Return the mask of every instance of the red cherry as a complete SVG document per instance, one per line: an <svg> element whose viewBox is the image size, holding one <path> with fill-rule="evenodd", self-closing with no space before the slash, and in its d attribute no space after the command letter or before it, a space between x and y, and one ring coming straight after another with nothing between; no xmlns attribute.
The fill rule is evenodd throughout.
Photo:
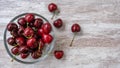
<svg viewBox="0 0 120 68"><path fill-rule="evenodd" d="M18 30L18 34L19 36L23 36L24 30L25 28L21 26L20 26Z"/></svg>
<svg viewBox="0 0 120 68"><path fill-rule="evenodd" d="M61 27L63 23L62 19L59 19L55 20L53 24L56 28L60 28Z"/></svg>
<svg viewBox="0 0 120 68"><path fill-rule="evenodd" d="M12 54L17 55L19 54L19 47L16 46L11 49Z"/></svg>
<svg viewBox="0 0 120 68"><path fill-rule="evenodd" d="M16 32L18 31L11 31L10 33L13 37L17 38L15 37L19 37L18 33Z"/></svg>
<svg viewBox="0 0 120 68"><path fill-rule="evenodd" d="M22 59L24 59L28 57L29 55L29 53L21 53L20 55Z"/></svg>
<svg viewBox="0 0 120 68"><path fill-rule="evenodd" d="M42 25L43 32L46 34L49 34L51 32L52 28L51 24L50 23L46 23Z"/></svg>
<svg viewBox="0 0 120 68"><path fill-rule="evenodd" d="M54 53L54 55L56 59L61 59L63 57L64 53L62 50L55 50Z"/></svg>
<svg viewBox="0 0 120 68"><path fill-rule="evenodd" d="M18 24L25 27L27 22L26 22L25 18L21 17L23 18L19 18L17 22L18 22Z"/></svg>
<svg viewBox="0 0 120 68"><path fill-rule="evenodd" d="M73 24L71 28L71 31L74 32L79 32L81 29L79 25L80 24Z"/></svg>
<svg viewBox="0 0 120 68"><path fill-rule="evenodd" d="M58 9L56 4L52 3L51 2L48 6L48 10L51 12L54 12Z"/></svg>
<svg viewBox="0 0 120 68"><path fill-rule="evenodd" d="M43 22L44 21L40 18L37 18L36 20L35 18L34 27L39 28L42 26Z"/></svg>
<svg viewBox="0 0 120 68"><path fill-rule="evenodd" d="M19 51L21 53L27 53L29 50L30 49L26 46L20 46Z"/></svg>
<svg viewBox="0 0 120 68"><path fill-rule="evenodd" d="M7 30L10 31L17 31L18 27L17 24L13 23L9 23L7 26Z"/></svg>
<svg viewBox="0 0 120 68"><path fill-rule="evenodd" d="M14 46L15 42L15 39L13 37L9 37L7 40L8 44Z"/></svg>
<svg viewBox="0 0 120 68"><path fill-rule="evenodd" d="M31 53L32 58L34 59L38 59L40 56L41 58L42 52L41 50L37 50L37 51Z"/></svg>
<svg viewBox="0 0 120 68"><path fill-rule="evenodd" d="M33 22L35 18L34 14L30 13L29 13L25 15L25 20L29 23Z"/></svg>
<svg viewBox="0 0 120 68"><path fill-rule="evenodd" d="M21 46L24 45L25 45L25 41L24 37L17 37L16 40L17 45Z"/></svg>
<svg viewBox="0 0 120 68"><path fill-rule="evenodd" d="M38 45L38 44L35 38L33 37L27 40L27 46L33 49L39 46Z"/></svg>
<svg viewBox="0 0 120 68"><path fill-rule="evenodd" d="M24 36L27 37L32 37L34 34L34 32L32 28L28 27L26 28L25 28L24 32Z"/></svg>
<svg viewBox="0 0 120 68"><path fill-rule="evenodd" d="M43 29L40 28L40 30L39 28L37 32L39 36L43 36L44 32L43 33Z"/></svg>
<svg viewBox="0 0 120 68"><path fill-rule="evenodd" d="M53 38L52 36L48 34L49 35L45 34L44 33L42 40L44 41L42 42L48 43L48 44L52 42Z"/></svg>

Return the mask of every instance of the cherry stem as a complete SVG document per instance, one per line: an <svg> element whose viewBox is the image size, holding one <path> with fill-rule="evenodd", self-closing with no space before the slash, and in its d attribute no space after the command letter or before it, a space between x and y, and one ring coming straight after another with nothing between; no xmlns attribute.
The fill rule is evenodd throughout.
<svg viewBox="0 0 120 68"><path fill-rule="evenodd" d="M42 49L40 47L41 42L40 41L38 50Z"/></svg>
<svg viewBox="0 0 120 68"><path fill-rule="evenodd" d="M76 33L75 33L70 44L70 48L71 47L73 42L76 35Z"/></svg>
<svg viewBox="0 0 120 68"><path fill-rule="evenodd" d="M53 18L54 18L56 13L54 12L52 17L51 20L53 20Z"/></svg>

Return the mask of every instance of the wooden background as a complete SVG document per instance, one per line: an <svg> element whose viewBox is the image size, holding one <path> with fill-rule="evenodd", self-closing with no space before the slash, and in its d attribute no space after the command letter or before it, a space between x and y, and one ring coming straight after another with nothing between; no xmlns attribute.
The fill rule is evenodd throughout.
<svg viewBox="0 0 120 68"><path fill-rule="evenodd" d="M0 0L0 47L0 68L120 68L120 0ZM52 15L52 14L48 12L47 7L48 4L50 3L52 2L56 3L61 11L60 15L56 18L62 18L64 22L64 26L60 29L55 29L56 39L57 39L56 44L54 49L59 49L64 50L65 54L64 58L60 60L56 60L51 52L50 56L48 58L41 62L39 62L35 64L27 65L19 63L15 61L14 62L10 62L11 58L10 57L7 53L4 46L3 39L3 34L6 26L9 21L14 17L19 14L27 12L32 12L36 13L41 14L45 17L52 23L52 19L51 21L50 18ZM71 29L71 25L74 23L79 23L81 26L82 30L76 37L74 42L73 43L73 47L69 47L70 42L73 36L73 34L70 29ZM56 46L60 46L59 48Z"/></svg>

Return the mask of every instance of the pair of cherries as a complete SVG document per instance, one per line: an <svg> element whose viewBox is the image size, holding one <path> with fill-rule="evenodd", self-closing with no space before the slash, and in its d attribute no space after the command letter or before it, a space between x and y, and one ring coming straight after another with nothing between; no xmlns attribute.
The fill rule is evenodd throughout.
<svg viewBox="0 0 120 68"><path fill-rule="evenodd" d="M51 30L52 32L52 27L50 23L44 23L44 21L40 18L35 18L35 15L31 13L29 13L24 16L26 17L23 17L19 18L17 22L18 24L17 26L17 24L12 22L7 25L7 29L10 33L12 36L13 37L9 37L7 40L8 44L14 47L11 49L11 53L15 55L20 55L22 59L23 58L24 59L28 57L30 53L32 57L32 58L37 59L42 56L42 52L45 46L45 44L50 44L52 42L53 38L50 34Z"/></svg>
<svg viewBox="0 0 120 68"><path fill-rule="evenodd" d="M59 11L57 5L53 3L50 3L48 6L48 10L53 13L53 15L52 20L54 16L54 15L59 13ZM71 30L71 31L75 33L73 38L70 44L71 47L72 45L72 44L76 35L77 32L80 32L81 28L80 28L79 24L76 23L72 25ZM56 50L54 51L54 55L57 59L61 59L63 57L64 53L62 50ZM56 19L58 20L54 21L53 25L58 28L60 28L61 27L63 22L62 21L61 19Z"/></svg>

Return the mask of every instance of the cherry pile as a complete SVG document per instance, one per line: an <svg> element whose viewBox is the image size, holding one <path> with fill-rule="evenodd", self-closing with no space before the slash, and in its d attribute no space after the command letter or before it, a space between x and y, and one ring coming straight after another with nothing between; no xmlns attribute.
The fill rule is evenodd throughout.
<svg viewBox="0 0 120 68"><path fill-rule="evenodd" d="M26 14L24 17L19 18L17 21L17 23L12 22L8 23L7 28L8 32L9 31L11 35L12 36L7 39L7 43L12 46L13 46L11 50L11 53L15 55L16 56L20 55L21 58L24 59L28 57L30 54L33 59L37 59L41 57L42 55L43 50L45 46L45 44L50 44L52 42L53 38L50 33L51 33L52 29L52 28L51 24L47 22L45 24L44 21L43 22L42 18L35 18L35 15L31 13Z"/></svg>

